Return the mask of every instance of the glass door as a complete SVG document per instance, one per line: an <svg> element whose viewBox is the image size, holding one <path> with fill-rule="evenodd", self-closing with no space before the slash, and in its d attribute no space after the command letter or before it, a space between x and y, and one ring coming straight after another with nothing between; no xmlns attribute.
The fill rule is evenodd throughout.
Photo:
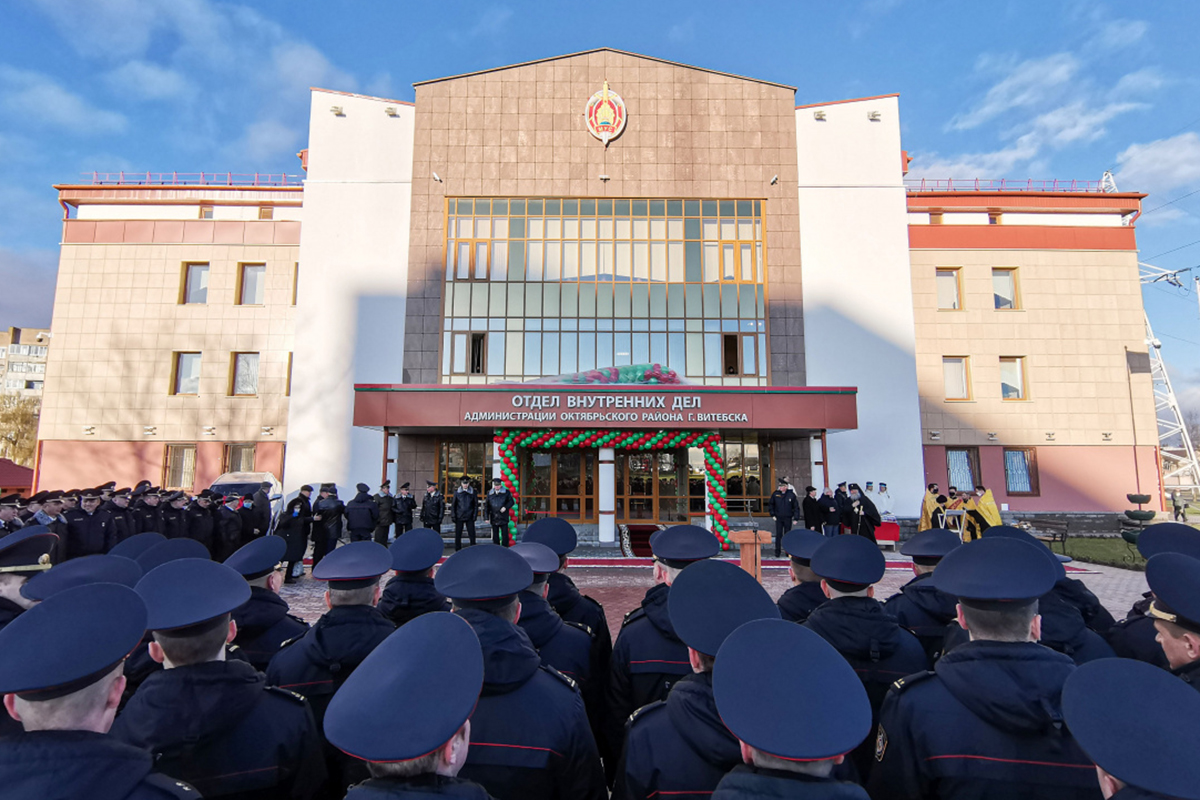
<svg viewBox="0 0 1200 800"><path fill-rule="evenodd" d="M672 524L688 522L690 481L687 454L681 450L676 451L633 452L618 452L616 459L616 516L618 521L629 523L639 522Z"/></svg>
<svg viewBox="0 0 1200 800"><path fill-rule="evenodd" d="M545 516L555 516L575 522L596 522L596 505L595 494L597 454L595 450L563 451L525 450L520 458L522 497L522 523L530 523Z"/></svg>

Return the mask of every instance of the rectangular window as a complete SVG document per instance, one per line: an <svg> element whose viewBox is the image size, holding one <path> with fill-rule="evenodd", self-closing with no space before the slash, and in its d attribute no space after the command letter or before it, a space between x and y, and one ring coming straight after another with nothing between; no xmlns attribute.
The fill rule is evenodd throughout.
<svg viewBox="0 0 1200 800"><path fill-rule="evenodd" d="M263 220L269 220L273 219L273 207L269 206L260 206L258 210L258 219Z"/></svg>
<svg viewBox="0 0 1200 800"><path fill-rule="evenodd" d="M756 336L752 334L722 334L722 359L723 375L728 376L755 376L758 371L758 362L756 354Z"/></svg>
<svg viewBox="0 0 1200 800"><path fill-rule="evenodd" d="M946 449L947 463L947 474L948 486L965 491L971 491L980 481L978 448L970 448L950 448Z"/></svg>
<svg viewBox="0 0 1200 800"><path fill-rule="evenodd" d="M992 272L994 307L998 310L1015 310L1019 308L1017 290L1016 268L994 268Z"/></svg>
<svg viewBox="0 0 1200 800"><path fill-rule="evenodd" d="M265 288L265 276L266 268L264 264L242 264L240 269L239 284L238 305L260 305L264 304Z"/></svg>
<svg viewBox="0 0 1200 800"><path fill-rule="evenodd" d="M1024 357L1000 357L1000 370L1002 397L1003 400L1024 400L1026 396Z"/></svg>
<svg viewBox="0 0 1200 800"><path fill-rule="evenodd" d="M202 264L185 264L184 269L184 285L181 300L181 304L205 304L207 300L209 266L206 262Z"/></svg>
<svg viewBox="0 0 1200 800"><path fill-rule="evenodd" d="M293 306L297 305L299 272L299 265L297 261L294 264L292 292L291 305Z"/></svg>
<svg viewBox="0 0 1200 800"><path fill-rule="evenodd" d="M290 397L292 384L293 353L289 352L288 357L287 376L286 380L285 395L286 396Z"/></svg>
<svg viewBox="0 0 1200 800"><path fill-rule="evenodd" d="M201 352L179 352L174 354L174 373L172 381L172 395L199 395L199 388L201 357Z"/></svg>
<svg viewBox="0 0 1200 800"><path fill-rule="evenodd" d="M485 375L487 368L487 333L478 332L472 333L456 333L450 337L451 348L450 359L451 371L454 374Z"/></svg>
<svg viewBox="0 0 1200 800"><path fill-rule="evenodd" d="M943 357L945 400L970 400L969 358L964 356Z"/></svg>
<svg viewBox="0 0 1200 800"><path fill-rule="evenodd" d="M259 353L232 353L232 375L230 395L235 396L252 396L257 395L259 366Z"/></svg>
<svg viewBox="0 0 1200 800"><path fill-rule="evenodd" d="M960 269L937 269L936 274L938 310L962 310L960 277Z"/></svg>
<svg viewBox="0 0 1200 800"><path fill-rule="evenodd" d="M213 219L213 207L211 206L203 205L199 207L199 219L204 220L209 220Z"/></svg>
<svg viewBox="0 0 1200 800"><path fill-rule="evenodd" d="M166 450L164 467L163 488L174 490L189 490L193 489L196 460L196 445L184 444L177 445L167 445Z"/></svg>
<svg viewBox="0 0 1200 800"><path fill-rule="evenodd" d="M1036 448L1005 448L1003 452L1005 469L1006 491L1009 495L1032 496L1040 496L1037 467Z"/></svg>
<svg viewBox="0 0 1200 800"><path fill-rule="evenodd" d="M251 443L227 444L224 449L223 472L255 472L255 444Z"/></svg>

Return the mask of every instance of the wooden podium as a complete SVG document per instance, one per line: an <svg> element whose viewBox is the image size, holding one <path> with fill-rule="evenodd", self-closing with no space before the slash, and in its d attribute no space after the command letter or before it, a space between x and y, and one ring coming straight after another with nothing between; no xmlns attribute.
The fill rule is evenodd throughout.
<svg viewBox="0 0 1200 800"><path fill-rule="evenodd" d="M750 528L731 529L730 540L740 546L740 557L741 567L753 576L758 582L762 583L762 570L761 545L772 542L773 532Z"/></svg>

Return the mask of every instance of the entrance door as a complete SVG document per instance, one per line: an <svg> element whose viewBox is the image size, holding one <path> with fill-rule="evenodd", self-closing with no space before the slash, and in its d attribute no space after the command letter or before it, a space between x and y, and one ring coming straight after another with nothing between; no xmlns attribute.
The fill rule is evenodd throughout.
<svg viewBox="0 0 1200 800"><path fill-rule="evenodd" d="M595 522L597 518L595 494L597 452L593 450L558 451L554 450L522 450L520 461L522 496L522 523L526 524L547 516L556 516L574 522Z"/></svg>
<svg viewBox="0 0 1200 800"><path fill-rule="evenodd" d="M689 478L687 454L684 450L646 452L617 452L616 457L616 517L619 522L631 523L642 522L673 524L688 522Z"/></svg>

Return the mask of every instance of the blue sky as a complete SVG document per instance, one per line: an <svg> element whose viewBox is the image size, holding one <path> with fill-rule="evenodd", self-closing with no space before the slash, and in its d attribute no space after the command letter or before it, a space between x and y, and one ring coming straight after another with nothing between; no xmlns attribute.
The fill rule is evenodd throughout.
<svg viewBox="0 0 1200 800"><path fill-rule="evenodd" d="M1200 5L1188 2L1131 4L1002 0L980 3L867 0L860 2L545 2L541 3L270 0L250 3L180 0L5 0L0 18L0 324L37 326L49 322L61 216L51 184L72 181L89 170L300 172L294 153L305 145L309 85L412 100L411 82L601 46L608 46L798 86L798 103L900 92L904 145L914 157L913 174L941 178L1099 179L1104 169L1114 170L1120 189L1149 192L1137 231L1143 259L1171 269L1200 265L1200 77L1194 32L1200 28ZM1144 294L1180 393L1200 412L1200 309L1190 277L1188 293L1156 286Z"/></svg>

